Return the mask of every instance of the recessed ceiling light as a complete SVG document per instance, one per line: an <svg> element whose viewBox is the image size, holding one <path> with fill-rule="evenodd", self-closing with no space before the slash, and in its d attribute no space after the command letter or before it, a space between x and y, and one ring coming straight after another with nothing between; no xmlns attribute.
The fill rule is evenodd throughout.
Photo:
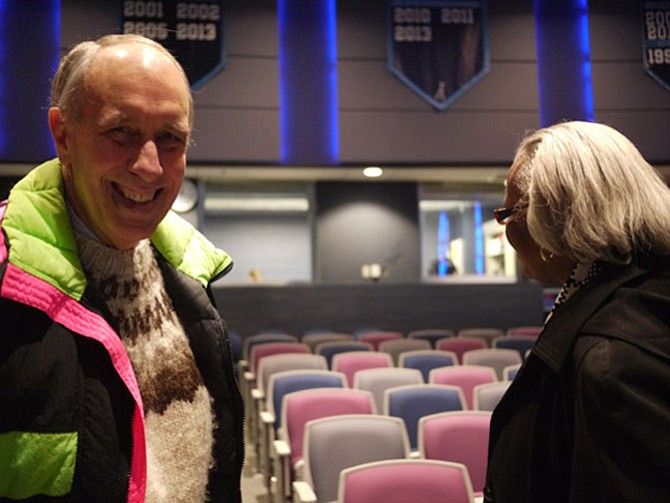
<svg viewBox="0 0 670 503"><path fill-rule="evenodd" d="M366 167L363 171L364 176L371 178L379 177L383 174L383 170L379 167L375 166L368 166L370 167Z"/></svg>

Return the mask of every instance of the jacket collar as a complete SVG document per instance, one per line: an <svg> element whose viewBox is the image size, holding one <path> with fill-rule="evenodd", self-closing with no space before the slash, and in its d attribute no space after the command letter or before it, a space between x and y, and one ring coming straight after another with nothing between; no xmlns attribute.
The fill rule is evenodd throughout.
<svg viewBox="0 0 670 503"><path fill-rule="evenodd" d="M9 242L9 261L22 269L54 286L59 290L76 299L81 299L87 283L78 258L75 238L70 217L67 210L62 183L61 165L58 159L52 159L37 167L16 184L10 193L6 210L1 223ZM218 249L190 224L170 211L151 238L152 244L174 267L205 285L232 269L232 260L226 253Z"/></svg>
<svg viewBox="0 0 670 503"><path fill-rule="evenodd" d="M554 372L558 373L564 365L570 353L573 344L581 328L592 315L606 300L614 290L632 279L644 274L648 271L635 264L631 264L627 266L618 266L610 264L603 264L601 276L584 286L574 293L566 303L557 308L547 323L533 350L534 354L544 361Z"/></svg>

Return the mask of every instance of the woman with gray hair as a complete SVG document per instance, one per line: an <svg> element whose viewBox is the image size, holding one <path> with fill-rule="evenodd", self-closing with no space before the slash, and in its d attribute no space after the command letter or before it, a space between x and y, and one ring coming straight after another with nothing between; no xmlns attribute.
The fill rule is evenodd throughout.
<svg viewBox="0 0 670 503"><path fill-rule="evenodd" d="M533 132L521 142L508 174L504 206L494 212L517 254L525 275L540 282L563 285L538 341L492 418L485 502L670 501L670 267L670 188L627 138L609 126L576 121L559 124Z"/></svg>

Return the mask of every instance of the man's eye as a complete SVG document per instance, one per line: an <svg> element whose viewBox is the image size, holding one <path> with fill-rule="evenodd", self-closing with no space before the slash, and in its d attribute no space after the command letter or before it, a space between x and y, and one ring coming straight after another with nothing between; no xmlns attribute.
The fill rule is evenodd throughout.
<svg viewBox="0 0 670 503"><path fill-rule="evenodd" d="M108 135L111 139L118 143L125 144L131 143L135 135L132 131L127 128L123 127L119 127L108 130Z"/></svg>
<svg viewBox="0 0 670 503"><path fill-rule="evenodd" d="M185 139L178 135L171 132L166 132L158 136L157 141L164 145L172 147L177 147L185 145Z"/></svg>

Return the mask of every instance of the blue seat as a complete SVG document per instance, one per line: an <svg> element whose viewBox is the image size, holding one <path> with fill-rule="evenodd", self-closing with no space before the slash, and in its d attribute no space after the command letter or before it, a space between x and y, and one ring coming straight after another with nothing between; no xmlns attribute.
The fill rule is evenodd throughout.
<svg viewBox="0 0 670 503"><path fill-rule="evenodd" d="M421 370L425 384L429 382L429 374L432 369L447 366L457 365L458 361L457 355L453 352L441 350L418 350L402 353L399 358L398 366L403 367Z"/></svg>
<svg viewBox="0 0 670 503"><path fill-rule="evenodd" d="M242 359L243 349L243 339L242 335L238 332L234 331L229 331L228 333L230 341L233 360L234 364L237 366L238 362Z"/></svg>
<svg viewBox="0 0 670 503"><path fill-rule="evenodd" d="M273 475L270 457L270 449L276 437L276 433L280 426L282 415L281 409L284 397L291 393L310 389L325 388L346 388L346 378L343 374L328 370L300 369L283 371L272 374L269 379L265 396L265 409L260 414L259 424L261 429L258 434L259 440L259 458L257 463L259 470L263 474L266 487L270 490L270 482ZM316 358L318 355L309 355Z"/></svg>
<svg viewBox="0 0 670 503"><path fill-rule="evenodd" d="M526 336L502 336L493 340L493 348L509 349L513 349L518 351L522 359L524 360L529 350L531 350L534 346L538 338Z"/></svg>
<svg viewBox="0 0 670 503"><path fill-rule="evenodd" d="M411 450L418 450L418 430L419 420L425 416L442 412L461 410L465 409L465 398L461 389L457 386L428 384L400 386L386 390L384 405L384 414L402 418L407 428Z"/></svg>
<svg viewBox="0 0 670 503"><path fill-rule="evenodd" d="M269 380L267 394L266 409L275 416L274 427L276 431L279 427L281 419L281 407L283 398L286 394L307 389L320 388L342 388L347 387L346 377L343 373L327 370L293 370L276 373L272 375Z"/></svg>

